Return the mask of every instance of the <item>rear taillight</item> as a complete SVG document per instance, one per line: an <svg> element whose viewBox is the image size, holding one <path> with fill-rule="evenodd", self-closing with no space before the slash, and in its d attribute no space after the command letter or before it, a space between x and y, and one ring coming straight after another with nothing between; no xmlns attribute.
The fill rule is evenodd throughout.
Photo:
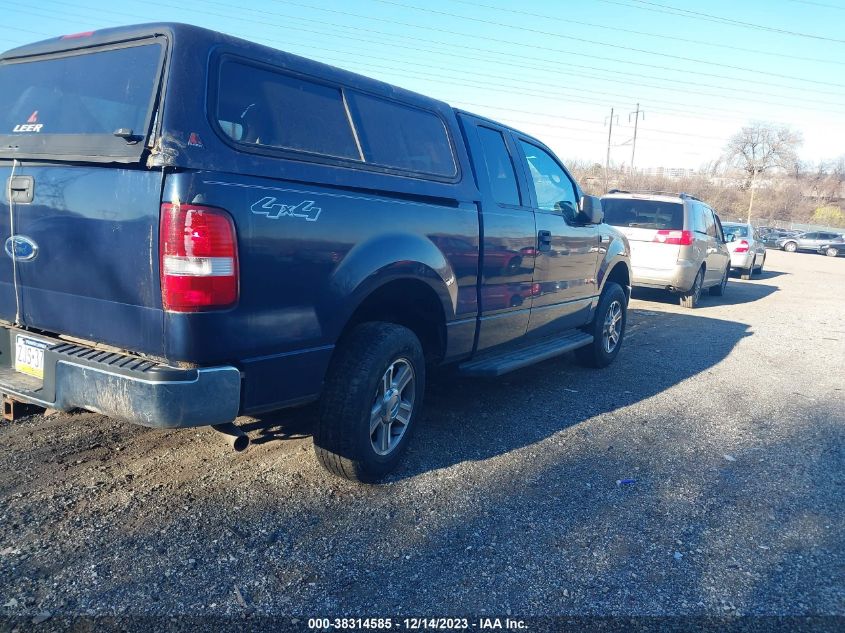
<svg viewBox="0 0 845 633"><path fill-rule="evenodd" d="M685 230L658 230L653 240L651 241L655 242L673 245L691 245L693 242L692 232Z"/></svg>
<svg viewBox="0 0 845 633"><path fill-rule="evenodd" d="M224 308L234 305L238 298L238 261L235 229L230 217L226 212L219 209L193 205L164 203L161 208L160 243L162 299L165 310L180 312L192 312Z"/></svg>
<svg viewBox="0 0 845 633"><path fill-rule="evenodd" d="M734 250L734 252L739 253L748 252L749 248L749 243L745 240L740 240Z"/></svg>

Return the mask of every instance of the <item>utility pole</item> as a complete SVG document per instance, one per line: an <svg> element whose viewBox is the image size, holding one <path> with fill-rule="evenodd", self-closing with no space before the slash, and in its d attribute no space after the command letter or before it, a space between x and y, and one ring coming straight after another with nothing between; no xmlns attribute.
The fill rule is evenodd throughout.
<svg viewBox="0 0 845 633"><path fill-rule="evenodd" d="M614 115L614 108L611 108L609 120L609 127L608 140L606 161L605 170L605 192L607 192L609 188L609 166L611 146L611 142L612 130ZM608 124L608 119L605 119L605 124ZM618 119L618 114L616 118Z"/></svg>
<svg viewBox="0 0 845 633"><path fill-rule="evenodd" d="M637 103L635 112L629 113L629 124L632 115L634 115L634 129L632 149L632 155L631 157L630 170L633 175L634 169L634 161L636 145L638 123L641 114L644 121L644 111L640 111L640 105L641 104Z"/></svg>

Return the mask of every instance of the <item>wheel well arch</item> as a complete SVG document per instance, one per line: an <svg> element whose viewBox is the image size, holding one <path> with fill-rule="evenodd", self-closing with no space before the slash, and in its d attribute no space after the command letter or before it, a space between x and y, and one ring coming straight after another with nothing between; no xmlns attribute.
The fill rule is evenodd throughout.
<svg viewBox="0 0 845 633"><path fill-rule="evenodd" d="M613 266L607 275L605 281L605 285L609 282L614 282L622 286L627 298L630 299L631 279L629 268L624 263L620 261Z"/></svg>
<svg viewBox="0 0 845 633"><path fill-rule="evenodd" d="M371 291L358 305L344 325L339 337L339 343L356 326L366 322L379 321L394 323L408 328L419 338L427 361L436 362L444 358L446 347L446 317L441 299L433 288L425 282L418 279L396 279L387 282Z"/></svg>

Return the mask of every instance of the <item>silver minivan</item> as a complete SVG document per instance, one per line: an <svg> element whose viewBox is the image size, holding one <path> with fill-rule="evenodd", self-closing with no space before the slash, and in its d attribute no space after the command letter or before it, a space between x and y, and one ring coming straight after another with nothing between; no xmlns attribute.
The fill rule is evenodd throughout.
<svg viewBox="0 0 845 633"><path fill-rule="evenodd" d="M601 199L606 223L616 227L628 238L631 248L632 282L634 286L665 289L679 294L681 306L694 308L698 303L702 290L708 289L711 295L721 296L726 288L730 266L730 257L720 219L707 204L689 194L645 191L628 191L612 190Z"/></svg>

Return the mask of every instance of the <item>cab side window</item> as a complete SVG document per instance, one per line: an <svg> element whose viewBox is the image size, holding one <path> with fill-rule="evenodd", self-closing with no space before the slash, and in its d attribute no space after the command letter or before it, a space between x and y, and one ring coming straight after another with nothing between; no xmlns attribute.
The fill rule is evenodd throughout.
<svg viewBox="0 0 845 633"><path fill-rule="evenodd" d="M520 141L521 146L527 160L536 196L539 209L553 212L562 215L569 223L575 223L577 214L578 202L574 186L566 173L552 156L544 150L526 141Z"/></svg>
<svg viewBox="0 0 845 633"><path fill-rule="evenodd" d="M513 164L503 136L499 131L485 127L478 127L477 129L493 198L498 204L520 206L520 196Z"/></svg>

